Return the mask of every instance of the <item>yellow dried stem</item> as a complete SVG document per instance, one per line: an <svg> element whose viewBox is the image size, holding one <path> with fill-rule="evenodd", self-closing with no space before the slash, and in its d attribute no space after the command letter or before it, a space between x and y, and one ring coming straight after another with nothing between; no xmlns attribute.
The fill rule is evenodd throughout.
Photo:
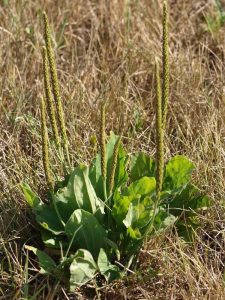
<svg viewBox="0 0 225 300"><path fill-rule="evenodd" d="M43 97L41 100L41 124L42 142L42 154L43 164L46 180L47 183L50 188L54 187L53 186L53 181L51 175L49 160L48 145L48 135L46 123L46 108L45 103Z"/></svg>
<svg viewBox="0 0 225 300"><path fill-rule="evenodd" d="M163 6L163 29L162 50L162 65L163 69L162 82L162 119L163 129L165 129L166 125L166 121L168 105L169 97L169 56L168 35L168 8L167 1L164 1Z"/></svg>
<svg viewBox="0 0 225 300"><path fill-rule="evenodd" d="M51 37L48 19L46 13L43 14L44 18L44 36L49 64L51 79L52 89L55 102L58 120L59 125L62 136L62 144L66 157L68 163L70 166L70 162L68 150L68 142L65 123L63 110L62 105L58 80L55 61L54 54L51 44Z"/></svg>
<svg viewBox="0 0 225 300"><path fill-rule="evenodd" d="M57 147L59 147L60 142L59 137L57 124L56 120L54 104L54 100L52 96L51 89L50 79L48 65L47 52L45 47L43 47L43 64L44 82L45 92L47 105L47 109L51 124L54 138L55 142Z"/></svg>
<svg viewBox="0 0 225 300"><path fill-rule="evenodd" d="M116 142L114 147L112 161L110 173L109 184L109 192L110 196L113 190L115 177L115 175L117 165L118 157L119 147L121 139L121 137L119 137Z"/></svg>

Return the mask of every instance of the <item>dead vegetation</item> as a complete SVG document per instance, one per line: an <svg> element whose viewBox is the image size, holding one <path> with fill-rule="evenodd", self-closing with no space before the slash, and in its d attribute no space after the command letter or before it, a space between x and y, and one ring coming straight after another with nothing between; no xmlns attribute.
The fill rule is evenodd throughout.
<svg viewBox="0 0 225 300"><path fill-rule="evenodd" d="M57 57L58 74L61 84L70 144L70 148L75 164L85 158L88 162L96 147L94 137L97 133L99 124L99 104L102 99L109 99L108 126L116 132L123 132L123 141L132 153L135 149L140 149L154 155L155 143L154 120L154 63L156 57L160 57L161 41L161 1L124 1L120 0L104 1L51 1L0 1L0 79L0 263L0 299L25 299L26 294L33 299L224 299L224 283L223 279L225 239L224 231L225 217L224 209L225 189L224 181L225 175L225 107L224 66L225 53L224 26L213 33L206 30L205 16L215 14L215 8L212 1L170 1L170 67L171 71L170 96L166 142L166 158L176 153L186 154L196 165L198 172L194 173L196 183L214 199L214 207L202 217L202 229L196 235L196 241L194 245L187 246L171 233L148 243L140 254L140 260L137 273L108 287L104 287L98 291L91 289L77 291L77 295L69 295L63 285L54 285L54 280L37 275L34 257L29 257L22 246L31 239L40 245L40 241L18 186L21 181L27 181L33 186L38 186L41 192L44 174L41 159L41 140L39 115L40 99L43 92L41 48L43 44L41 14L42 10L46 11L55 34L54 38Z"/></svg>

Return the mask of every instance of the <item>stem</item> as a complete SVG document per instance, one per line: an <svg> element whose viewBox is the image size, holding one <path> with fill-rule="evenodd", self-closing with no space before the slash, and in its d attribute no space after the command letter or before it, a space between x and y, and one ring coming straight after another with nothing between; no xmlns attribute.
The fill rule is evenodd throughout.
<svg viewBox="0 0 225 300"><path fill-rule="evenodd" d="M106 144L105 139L106 141L105 126L105 102L104 102L101 107L101 119L100 138L101 156L101 171L103 183L103 187L104 199L106 202L107 198L106 179L107 170L106 153Z"/></svg>
<svg viewBox="0 0 225 300"><path fill-rule="evenodd" d="M115 178L115 174L117 165L118 157L119 147L121 139L121 137L120 135L116 142L114 146L113 152L113 156L112 160L110 173L109 180L109 195L111 196L113 191Z"/></svg>
<svg viewBox="0 0 225 300"><path fill-rule="evenodd" d="M153 215L150 223L148 228L146 232L151 233L154 223L160 201L160 196L162 188L163 179L164 167L164 144L163 146L164 133L162 119L162 100L161 85L159 73L159 68L157 62L156 65L156 71L155 69L156 77L156 130L156 140L157 138L156 147L156 160L157 164L156 177L156 199L154 203Z"/></svg>
<svg viewBox="0 0 225 300"><path fill-rule="evenodd" d="M48 135L46 121L46 108L44 99L42 97L41 102L41 124L42 142L42 157L45 175L46 180L47 184L52 191L53 188L53 181L51 175L50 165L49 161L48 144Z"/></svg>
<svg viewBox="0 0 225 300"><path fill-rule="evenodd" d="M51 43L51 37L48 19L48 18L45 12L43 15L44 23L44 38L45 40L46 50L49 66L50 71L51 79L52 90L55 102L57 115L58 119L58 122L62 137L62 147L63 147L68 166L71 168L70 160L69 156L68 147L68 141L64 116L61 97L57 73L55 59L54 54Z"/></svg>
<svg viewBox="0 0 225 300"><path fill-rule="evenodd" d="M169 93L169 56L168 35L168 8L167 1L164 1L163 6L163 28L162 49L162 66L163 70L162 91L162 122L163 128L165 131L166 124L166 120L168 107Z"/></svg>
<svg viewBox="0 0 225 300"><path fill-rule="evenodd" d="M103 191L105 203L107 200L107 191L106 182L106 178L102 177L103 181Z"/></svg>

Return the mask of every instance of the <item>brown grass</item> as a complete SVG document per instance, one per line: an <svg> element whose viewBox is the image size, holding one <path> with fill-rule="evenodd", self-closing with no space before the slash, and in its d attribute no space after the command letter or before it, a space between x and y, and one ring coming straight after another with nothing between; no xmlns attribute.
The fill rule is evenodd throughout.
<svg viewBox="0 0 225 300"><path fill-rule="evenodd" d="M44 174L41 157L40 112L40 99L43 92L42 59L43 33L41 14L42 9L47 12L54 34L58 73L60 79L73 163L90 160L94 151L90 138L97 134L99 126L99 106L103 98L108 100L107 130L123 132L123 141L131 152L138 149L155 155L154 106L154 66L155 58L160 58L162 5L161 1L125 1L120 0L102 1L57 1L36 1L0 1L0 4L0 154L0 299L24 299L25 288L29 285L29 299L90 299L97 299L95 292L82 290L73 295L68 294L63 286L55 286L52 280L38 275L34 258L30 256L27 270L26 263L26 255L23 245L31 240L40 244L39 238L18 187L20 181L26 181L41 192L44 179ZM212 1L206 0L170 0L170 99L166 143L166 158L176 153L187 154L196 165L197 170L194 174L194 179L214 200L214 207L202 217L202 228L197 236L195 245L187 246L171 233L147 243L140 254L140 266L137 274L98 291L99 299L223 299L225 291L223 278L225 239L224 231L225 217L224 203L225 193L225 104L224 71L225 52L224 27L213 34L205 30L205 15L214 15L215 11ZM149 266L156 271L149 272Z"/></svg>

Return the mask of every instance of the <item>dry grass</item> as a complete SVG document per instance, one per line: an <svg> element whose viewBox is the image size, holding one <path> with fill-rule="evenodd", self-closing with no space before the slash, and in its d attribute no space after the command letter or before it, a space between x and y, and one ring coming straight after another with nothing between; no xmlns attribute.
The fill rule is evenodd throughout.
<svg viewBox="0 0 225 300"><path fill-rule="evenodd" d="M35 242L41 244L18 186L24 180L40 191L44 180L41 158L40 115L40 97L43 91L41 46L43 42L41 11L46 10L55 33L55 47L57 51L57 63L63 98L70 142L70 149L75 163L85 160L89 161L95 150L91 142L92 135L97 135L99 126L99 106L101 99L109 99L107 129L124 132L123 140L130 151L140 149L154 155L155 150L154 112L153 101L155 94L153 80L155 58L160 58L161 40L161 1L128 1L122 0L100 1L57 1L36 1L1 1L0 12L0 191L0 299L25 299L28 286L30 299L93 299L95 295L91 289L85 297L82 290L73 295L69 295L63 286L56 286L52 280L38 275L33 257L28 259L23 247L24 243ZM178 152L188 155L196 164L195 181L215 199L213 208L208 213L201 217L203 226L196 239L196 244L191 246L184 245L173 233L147 243L140 255L140 266L137 274L98 292L98 297L104 299L224 299L225 292L223 279L225 239L224 227L225 223L224 199L225 195L225 104L224 71L225 52L224 27L214 34L205 31L205 22L204 15L215 13L212 0L170 0L170 47L171 89L166 142L166 158ZM150 265L154 272L149 272Z"/></svg>

